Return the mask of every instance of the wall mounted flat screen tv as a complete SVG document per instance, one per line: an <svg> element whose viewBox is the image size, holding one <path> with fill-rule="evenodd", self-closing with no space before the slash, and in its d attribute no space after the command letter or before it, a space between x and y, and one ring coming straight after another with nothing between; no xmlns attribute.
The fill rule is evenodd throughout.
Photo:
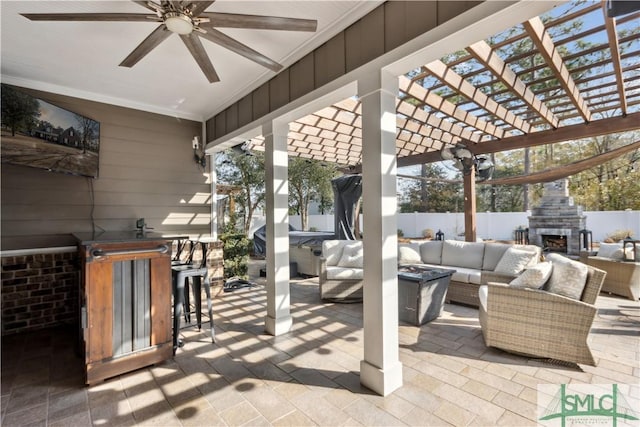
<svg viewBox="0 0 640 427"><path fill-rule="evenodd" d="M0 152L1 162L43 169L50 171L94 178L98 178L100 138L100 125L97 121L54 105L21 91L10 85L1 84L1 129Z"/></svg>

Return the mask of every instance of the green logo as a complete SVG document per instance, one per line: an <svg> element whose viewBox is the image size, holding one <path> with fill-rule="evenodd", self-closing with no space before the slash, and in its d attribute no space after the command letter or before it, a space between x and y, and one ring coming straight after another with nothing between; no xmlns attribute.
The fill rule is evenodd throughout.
<svg viewBox="0 0 640 427"><path fill-rule="evenodd" d="M585 425L589 424L598 425L610 425L617 427L619 421L624 425L639 425L633 421L640 421L632 407L638 408L637 402L632 402L637 406L632 406L627 400L617 384L609 385L596 385L590 384L586 385L562 384L559 389L552 393L549 387L557 388L557 385L550 386L542 385L538 387L539 421L551 421L543 425L558 425L559 421L561 427L566 427L567 422L571 425Z"/></svg>

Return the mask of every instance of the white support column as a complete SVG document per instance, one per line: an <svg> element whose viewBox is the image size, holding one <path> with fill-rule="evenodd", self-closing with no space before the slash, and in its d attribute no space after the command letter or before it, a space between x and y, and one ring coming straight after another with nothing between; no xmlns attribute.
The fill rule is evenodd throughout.
<svg viewBox="0 0 640 427"><path fill-rule="evenodd" d="M364 302L363 313L364 335L364 358L360 365L361 384L386 397L402 385L402 365L399 360L397 266L397 216L396 181L397 166L396 155L396 113L395 102L398 91L398 81L396 76L384 75L378 71L358 80L358 90L362 106L363 215L364 219Z"/></svg>
<svg viewBox="0 0 640 427"><path fill-rule="evenodd" d="M274 122L263 126L263 135L265 139L265 176L266 198L266 266L267 288L267 316L265 320L265 331L270 334L276 336L286 333L291 329L292 323L290 312L289 229L288 200L288 162L287 145L288 123Z"/></svg>

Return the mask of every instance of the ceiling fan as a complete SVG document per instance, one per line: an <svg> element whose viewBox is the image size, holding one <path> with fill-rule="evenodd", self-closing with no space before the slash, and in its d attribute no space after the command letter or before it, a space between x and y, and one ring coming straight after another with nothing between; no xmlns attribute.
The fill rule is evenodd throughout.
<svg viewBox="0 0 640 427"><path fill-rule="evenodd" d="M153 14L131 13L26 13L21 15L33 21L114 21L137 22L157 22L161 24L118 65L131 68L169 36L174 33L178 34L198 64L210 83L218 82L220 79L201 42L201 37L234 52L277 73L284 67L280 64L219 31L214 27L231 28L258 29L315 32L317 27L317 20L227 13L204 12L215 1L195 1L163 0L159 3L151 1L132 1L155 13Z"/></svg>
<svg viewBox="0 0 640 427"><path fill-rule="evenodd" d="M470 173L472 169L475 169L476 175L476 182L480 182L492 179L495 166L487 155L475 155L464 143L459 143L454 146L444 145L440 151L441 158L445 161L453 161L453 167L457 170L462 172L466 175ZM442 162L446 167L450 168L446 162Z"/></svg>

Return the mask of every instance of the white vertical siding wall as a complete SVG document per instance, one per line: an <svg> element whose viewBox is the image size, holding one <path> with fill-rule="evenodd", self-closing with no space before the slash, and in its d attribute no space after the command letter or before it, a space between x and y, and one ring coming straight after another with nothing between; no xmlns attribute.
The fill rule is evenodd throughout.
<svg viewBox="0 0 640 427"><path fill-rule="evenodd" d="M148 226L155 231L195 235L208 234L210 219L210 189L207 175L194 163L191 142L195 135L201 137L202 127L201 123L43 92L28 91L34 95L47 101L100 122L100 144L99 177L95 179L60 174L32 168L3 164L1 175L1 231L3 237L60 234L92 230L91 218L92 214L98 230L134 230L136 218L144 217Z"/></svg>

